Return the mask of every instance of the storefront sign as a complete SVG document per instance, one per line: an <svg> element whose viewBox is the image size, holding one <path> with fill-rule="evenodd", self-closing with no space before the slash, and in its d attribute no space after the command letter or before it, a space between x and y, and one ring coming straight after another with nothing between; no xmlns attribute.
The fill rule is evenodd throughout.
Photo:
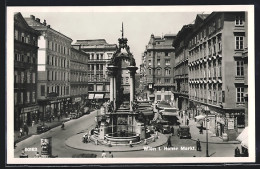
<svg viewBox="0 0 260 169"><path fill-rule="evenodd" d="M39 106L31 106L33 107L29 107L23 108L22 112L25 113L34 111L39 110Z"/></svg>
<svg viewBox="0 0 260 169"><path fill-rule="evenodd" d="M229 118L228 121L228 129L234 129L234 118Z"/></svg>

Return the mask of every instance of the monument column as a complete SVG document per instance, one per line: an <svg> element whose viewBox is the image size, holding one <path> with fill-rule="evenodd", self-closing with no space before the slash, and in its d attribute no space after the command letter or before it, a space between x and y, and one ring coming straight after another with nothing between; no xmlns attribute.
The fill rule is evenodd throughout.
<svg viewBox="0 0 260 169"><path fill-rule="evenodd" d="M116 97L116 78L117 70L117 66L111 65L110 65L106 68L109 70L110 82L110 101L114 101L113 102L114 109L116 109L116 103L115 105L116 101L115 103Z"/></svg>
<svg viewBox="0 0 260 169"><path fill-rule="evenodd" d="M126 67L128 68L130 75L130 111L133 111L132 106L133 106L132 104L134 100L135 92L135 87L134 89L135 84L135 80L133 79L135 79L135 75L136 71L138 68L134 66L130 66Z"/></svg>

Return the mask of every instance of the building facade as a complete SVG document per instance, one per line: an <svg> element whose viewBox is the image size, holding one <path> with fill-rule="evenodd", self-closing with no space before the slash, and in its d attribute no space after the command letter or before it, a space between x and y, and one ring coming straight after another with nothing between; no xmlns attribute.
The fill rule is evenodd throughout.
<svg viewBox="0 0 260 169"><path fill-rule="evenodd" d="M71 90L70 95L71 93L72 104L75 112L76 109L78 111L76 112L83 111L79 109L82 109L84 106L86 96L87 98L88 90L88 81L87 77L88 67L88 57L89 55L79 50L72 48L71 49L70 69L70 86Z"/></svg>
<svg viewBox="0 0 260 169"><path fill-rule="evenodd" d="M66 111L66 105L71 102L70 97L70 65L71 49L71 45L72 39L57 31L51 28L50 25L47 25L46 21L40 22L40 18L36 18L32 14L29 18L25 18L26 21L32 28L42 33L38 40L39 47L38 54L38 76L37 97L40 108L41 120L48 120L52 116L59 116Z"/></svg>
<svg viewBox="0 0 260 169"><path fill-rule="evenodd" d="M38 47L38 36L41 34L28 26L21 13L16 13L14 16L14 129L17 130L25 124L30 125L37 119L37 113L39 109L37 105L37 63L38 57L37 53Z"/></svg>
<svg viewBox="0 0 260 169"><path fill-rule="evenodd" d="M146 54L145 56L143 52L142 54L142 58L140 66L140 87L139 85L140 92L139 96L140 96L142 100L146 101L147 99L147 83L146 68Z"/></svg>
<svg viewBox="0 0 260 169"><path fill-rule="evenodd" d="M113 54L116 50L116 44L108 44L105 39L98 39L94 40L77 40L73 47L80 50L84 52L88 55L88 71L87 75L88 83L88 99L92 101L98 102L102 102L106 100L109 100L109 87L110 82L107 73L107 65Z"/></svg>
<svg viewBox="0 0 260 169"><path fill-rule="evenodd" d="M244 93L247 93L247 58L243 54L247 45L247 24L245 21L245 12L214 12L207 16L198 15L195 21L194 28L189 44L189 57L188 61L189 69L189 92L190 106L199 110L194 113L200 113L208 109L209 111L208 115L210 120L208 125L210 130L218 136L223 137L228 136L228 140L235 140L238 134L245 127L245 120Z"/></svg>
<svg viewBox="0 0 260 169"><path fill-rule="evenodd" d="M189 52L188 45L190 36L190 32L192 32L193 26L193 25L189 24L191 25L184 25L180 31L179 31L173 44L173 45L175 49L175 55L174 76L174 81L175 87L173 91L175 98L175 103L176 107L180 110L187 110L189 107L189 99L188 72L188 60Z"/></svg>
<svg viewBox="0 0 260 169"><path fill-rule="evenodd" d="M162 37L158 36L155 36L152 34L149 42L144 53L145 57L144 55L146 65L143 66L147 67L145 71L147 84L146 83L147 89L147 99L149 100L162 101L170 101L174 100L174 97L172 91L174 86L173 81L173 69L175 53L175 50L172 44L175 39L176 35L171 34L167 34Z"/></svg>

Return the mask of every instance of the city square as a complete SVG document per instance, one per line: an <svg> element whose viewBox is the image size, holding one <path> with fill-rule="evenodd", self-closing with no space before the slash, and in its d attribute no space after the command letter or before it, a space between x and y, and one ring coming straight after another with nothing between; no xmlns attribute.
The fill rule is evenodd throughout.
<svg viewBox="0 0 260 169"><path fill-rule="evenodd" d="M14 42L13 57L14 68L13 85L13 125L13 136L14 158L148 158L172 158L178 162L178 157L200 158L205 157L211 158L220 157L249 157L250 151L248 143L249 132L248 93L248 11L234 11L220 12L216 11L202 12L150 14L144 13L104 13L94 14L82 13L87 21L69 20L78 15L70 13L62 13L58 14L30 12L15 12L13 16L14 27L13 38ZM169 21L170 15L177 24L152 26L155 17L159 21L164 18ZM106 18L112 23L106 25L97 19ZM60 18L67 18L68 24L64 22ZM93 31L91 35L87 35L87 30ZM59 19L64 25L58 26ZM139 21L129 18L139 18ZM147 23L147 29L142 27ZM153 18L149 22L146 18Z"/></svg>

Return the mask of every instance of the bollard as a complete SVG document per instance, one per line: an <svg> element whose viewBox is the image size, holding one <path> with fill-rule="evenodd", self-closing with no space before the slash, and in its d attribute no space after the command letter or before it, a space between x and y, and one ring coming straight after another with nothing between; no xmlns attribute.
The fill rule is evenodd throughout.
<svg viewBox="0 0 260 169"><path fill-rule="evenodd" d="M95 145L98 145L98 140L96 138L95 143Z"/></svg>
<svg viewBox="0 0 260 169"><path fill-rule="evenodd" d="M131 147L133 147L132 142L131 140L129 143L130 148Z"/></svg>
<svg viewBox="0 0 260 169"><path fill-rule="evenodd" d="M154 138L153 136L152 141L155 142L155 137Z"/></svg>
<svg viewBox="0 0 260 169"><path fill-rule="evenodd" d="M111 147L112 147L111 141L108 141L108 146Z"/></svg>

